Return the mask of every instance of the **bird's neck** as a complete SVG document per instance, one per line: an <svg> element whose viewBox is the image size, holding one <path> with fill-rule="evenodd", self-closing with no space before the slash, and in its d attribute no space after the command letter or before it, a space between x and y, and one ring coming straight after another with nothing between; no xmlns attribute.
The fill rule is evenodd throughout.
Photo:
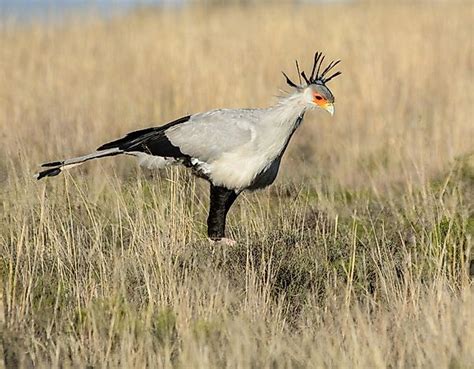
<svg viewBox="0 0 474 369"><path fill-rule="evenodd" d="M266 147L270 156L278 156L284 151L291 137L295 131L300 125L307 107L302 93L296 92L293 94L283 97L273 106L268 108L268 112L262 124L267 125L270 132L273 132L260 140L261 145Z"/></svg>
<svg viewBox="0 0 474 369"><path fill-rule="evenodd" d="M280 98L278 102L273 106L269 108L269 118L274 126L279 126L284 129L290 129L291 132L298 127L294 127L294 125L299 120L298 117L303 116L307 108L307 105L304 99L303 93L299 92L296 92L289 95Z"/></svg>

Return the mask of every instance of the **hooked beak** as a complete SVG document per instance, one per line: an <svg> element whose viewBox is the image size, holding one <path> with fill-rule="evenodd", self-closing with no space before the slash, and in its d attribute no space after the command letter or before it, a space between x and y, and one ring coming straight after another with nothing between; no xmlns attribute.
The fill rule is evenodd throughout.
<svg viewBox="0 0 474 369"><path fill-rule="evenodd" d="M335 112L335 109L333 103L328 103L322 107L324 108L324 109L329 112L331 116L333 116Z"/></svg>

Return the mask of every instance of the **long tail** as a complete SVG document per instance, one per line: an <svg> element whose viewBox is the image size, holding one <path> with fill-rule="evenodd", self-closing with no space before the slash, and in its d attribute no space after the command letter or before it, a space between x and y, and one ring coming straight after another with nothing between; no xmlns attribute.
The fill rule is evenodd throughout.
<svg viewBox="0 0 474 369"><path fill-rule="evenodd" d="M62 161L51 162L40 165L42 166L40 167L47 168L34 175L36 176L34 177L39 180L45 177L50 176L55 176L59 174L64 170L69 169L82 164L87 161L99 158L113 156L118 155L124 153L124 151L116 147L112 148L95 152L84 156L78 157L73 158Z"/></svg>
<svg viewBox="0 0 474 369"><path fill-rule="evenodd" d="M38 180L49 176L55 176L61 173L61 171L80 165L87 161L99 158L125 154L137 157L141 166L151 168L162 168L173 163L173 158L184 155L177 148L171 144L164 134L165 130L171 127L188 121L191 116L186 116L159 127L146 128L128 133L126 136L100 146L95 152L87 155L66 160L47 163L41 165L45 169L34 175ZM151 143L148 146L147 142Z"/></svg>

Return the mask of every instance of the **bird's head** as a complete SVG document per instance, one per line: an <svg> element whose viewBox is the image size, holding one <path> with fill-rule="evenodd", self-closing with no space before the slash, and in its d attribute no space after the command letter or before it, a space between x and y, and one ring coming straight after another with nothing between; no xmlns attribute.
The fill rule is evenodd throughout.
<svg viewBox="0 0 474 369"><path fill-rule="evenodd" d="M338 71L328 76L329 72L341 61L339 60L330 62L323 70L322 68L322 64L325 58L321 52L315 52L314 61L311 73L308 79L304 71L300 72L298 63L296 60L296 66L300 80L300 84L298 85L290 80L288 76L283 71L287 84L303 94L304 101L309 109L321 108L327 111L332 115L334 114L334 97L332 93L325 84L342 73ZM303 77L304 83L302 82L301 77Z"/></svg>

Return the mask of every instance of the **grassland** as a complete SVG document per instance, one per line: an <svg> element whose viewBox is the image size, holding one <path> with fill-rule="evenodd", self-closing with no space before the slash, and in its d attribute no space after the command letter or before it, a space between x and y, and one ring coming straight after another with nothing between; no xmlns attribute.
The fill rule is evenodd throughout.
<svg viewBox="0 0 474 369"><path fill-rule="evenodd" d="M472 252L474 180L473 149L474 117L472 3L436 4L424 3L418 5L366 4L303 6L255 6L144 10L117 19L72 18L62 23L28 25L5 21L0 24L0 315L0 365L9 368L412 368L473 368L474 297L468 268ZM341 58L343 75L330 83L336 98L336 116L311 112L290 146L279 179L270 190L244 195L230 213L229 232L239 242L233 247L211 247L205 237L207 186L177 168L163 175L140 170L132 160L115 158L93 163L59 177L37 183L32 178L38 163L89 152L104 142L132 130L166 122L189 113L220 107L268 106L285 86L280 70L293 73L295 57L308 69L314 50L323 50L329 57Z"/></svg>

